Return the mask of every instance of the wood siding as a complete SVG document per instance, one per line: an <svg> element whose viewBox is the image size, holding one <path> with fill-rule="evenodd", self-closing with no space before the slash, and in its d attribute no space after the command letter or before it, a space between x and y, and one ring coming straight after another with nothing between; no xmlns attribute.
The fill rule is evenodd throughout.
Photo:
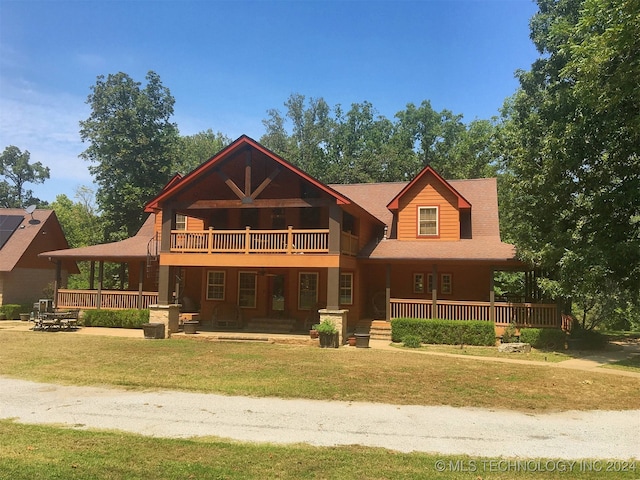
<svg viewBox="0 0 640 480"><path fill-rule="evenodd" d="M453 193L436 180L434 176L429 173L420 179L401 199L399 203L397 236L398 240L411 240L422 239L431 241L436 240L442 240L451 241L460 239L460 218L457 206L457 199ZM438 236L418 236L418 207L438 207Z"/></svg>

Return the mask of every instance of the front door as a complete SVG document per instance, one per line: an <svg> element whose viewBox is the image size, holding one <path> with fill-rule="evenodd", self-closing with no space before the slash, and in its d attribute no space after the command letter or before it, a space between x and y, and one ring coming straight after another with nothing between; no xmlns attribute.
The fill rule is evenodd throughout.
<svg viewBox="0 0 640 480"><path fill-rule="evenodd" d="M269 317L280 317L284 316L286 301L285 292L286 276L283 274L269 274Z"/></svg>

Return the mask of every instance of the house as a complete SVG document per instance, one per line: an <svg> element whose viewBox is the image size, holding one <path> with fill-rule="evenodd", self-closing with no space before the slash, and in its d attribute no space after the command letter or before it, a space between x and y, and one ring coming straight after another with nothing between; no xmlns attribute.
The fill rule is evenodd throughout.
<svg viewBox="0 0 640 480"><path fill-rule="evenodd" d="M527 268L516 259L514 246L500 241L496 179L483 179L447 181L428 165L410 182L349 185L325 185L245 135L188 174L175 176L144 208L151 216L135 237L118 243L46 254L55 259L126 262L130 284L127 293L99 292L108 303L96 303L96 292L83 296L61 288L56 299L60 306L84 308L130 306L147 306L151 301L164 308L179 302L186 311L198 311L202 325L214 328L303 331L318 320L318 314L331 317L345 334L363 321L384 321L401 316L487 320L503 326L516 319L521 323L551 326L559 325L556 305L528 302L512 303L496 300L493 287L494 271Z"/></svg>
<svg viewBox="0 0 640 480"><path fill-rule="evenodd" d="M13 209L1 208L0 213L0 304L32 304L43 297L43 291L53 288L55 282L66 282L67 274L79 272L74 261L65 261L57 272L56 265L45 258L37 256L42 252L54 249L63 249L68 247L63 231L53 210L37 209Z"/></svg>

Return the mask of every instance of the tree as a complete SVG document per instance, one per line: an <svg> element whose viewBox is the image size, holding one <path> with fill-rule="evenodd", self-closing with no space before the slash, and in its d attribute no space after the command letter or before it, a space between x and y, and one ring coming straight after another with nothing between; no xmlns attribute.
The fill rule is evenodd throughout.
<svg viewBox="0 0 640 480"><path fill-rule="evenodd" d="M89 147L79 156L93 163L89 168L98 186L96 199L104 221L106 240L114 240L135 234L144 221L143 205L155 196L170 178L178 144L178 131L176 125L169 121L173 113L174 100L168 88L164 87L158 75L150 71L146 77L147 83L144 88L124 73L110 74L106 79L99 75L87 100L92 110L88 119L80 122L82 142L89 142Z"/></svg>
<svg viewBox="0 0 640 480"><path fill-rule="evenodd" d="M40 206L46 205L46 203L33 196L33 192L24 188L25 183L42 183L51 176L49 168L42 165L41 162L29 163L30 157L29 151L22 152L20 149L14 146L8 146L0 156L0 175L6 178L0 182L0 205L6 208L23 208L29 205L34 204Z"/></svg>
<svg viewBox="0 0 640 480"><path fill-rule="evenodd" d="M640 63L636 60L640 39L639 5L636 0L538 0L539 11L532 20L531 36L541 55L528 72L519 72L520 88L504 107L504 121L500 128L505 176L502 192L506 204L505 227L510 238L518 245L520 254L549 273L543 285L549 292L570 297L586 313L597 311L607 297L637 298L640 285L640 161L637 148L640 143L640 90L636 79L640 77Z"/></svg>
<svg viewBox="0 0 640 480"><path fill-rule="evenodd" d="M231 139L219 132L215 134L210 128L206 131L200 132L190 136L184 136L180 137L177 157L176 162L173 167L173 171L185 174L188 173L213 156L218 152L231 143Z"/></svg>

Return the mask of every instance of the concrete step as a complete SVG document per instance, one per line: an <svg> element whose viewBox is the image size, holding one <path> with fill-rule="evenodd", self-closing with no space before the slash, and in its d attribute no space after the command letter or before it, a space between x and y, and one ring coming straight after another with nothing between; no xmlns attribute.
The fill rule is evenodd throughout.
<svg viewBox="0 0 640 480"><path fill-rule="evenodd" d="M391 341L391 324L383 320L361 320L356 327L358 332L368 332L371 339Z"/></svg>
<svg viewBox="0 0 640 480"><path fill-rule="evenodd" d="M296 326L296 319L284 318L255 318L248 321L244 329L246 332L270 333L289 333L293 332Z"/></svg>

